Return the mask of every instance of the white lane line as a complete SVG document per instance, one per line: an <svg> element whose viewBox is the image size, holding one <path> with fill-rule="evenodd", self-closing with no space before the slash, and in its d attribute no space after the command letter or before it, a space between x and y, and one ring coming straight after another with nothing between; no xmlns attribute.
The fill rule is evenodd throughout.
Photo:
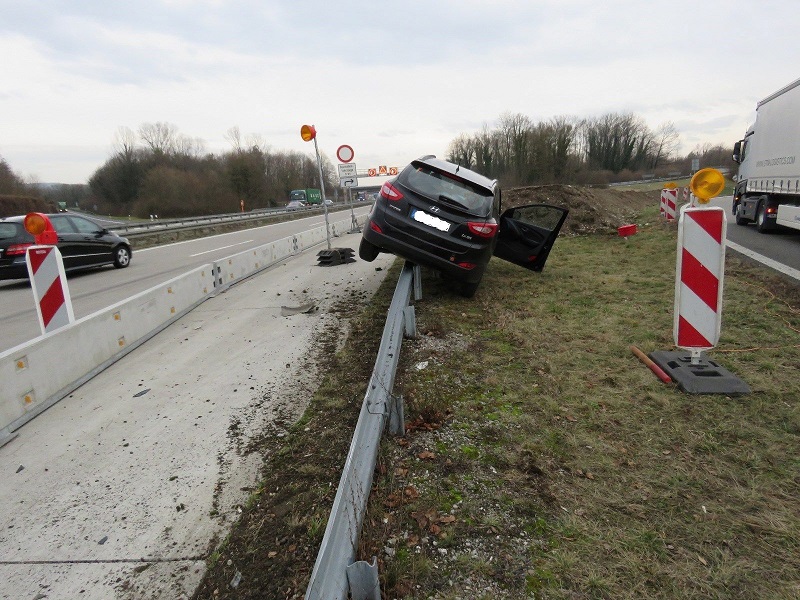
<svg viewBox="0 0 800 600"><path fill-rule="evenodd" d="M189 255L191 258L195 257L225 249L231 248L236 246L250 243L255 240L251 240L243 241L238 243L220 247L214 249L193 254Z"/></svg>
<svg viewBox="0 0 800 600"><path fill-rule="evenodd" d="M757 253L733 242L727 241L727 246L733 250L751 258L788 276L800 281L800 271Z"/></svg>

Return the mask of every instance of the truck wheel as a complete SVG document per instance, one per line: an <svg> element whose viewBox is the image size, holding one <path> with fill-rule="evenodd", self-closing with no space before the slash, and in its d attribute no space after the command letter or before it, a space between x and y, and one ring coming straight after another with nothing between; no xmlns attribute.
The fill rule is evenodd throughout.
<svg viewBox="0 0 800 600"><path fill-rule="evenodd" d="M761 202L757 209L756 223L758 232L761 233L768 233L771 229L767 220L766 215L766 210L765 203Z"/></svg>
<svg viewBox="0 0 800 600"><path fill-rule="evenodd" d="M735 221L737 225L743 226L748 224L751 221L743 216L743 208L741 202L737 204L734 212L735 216Z"/></svg>
<svg viewBox="0 0 800 600"><path fill-rule="evenodd" d="M363 260L367 262L371 262L375 260L380 252L379 248L367 240L362 238L359 247L359 257Z"/></svg>

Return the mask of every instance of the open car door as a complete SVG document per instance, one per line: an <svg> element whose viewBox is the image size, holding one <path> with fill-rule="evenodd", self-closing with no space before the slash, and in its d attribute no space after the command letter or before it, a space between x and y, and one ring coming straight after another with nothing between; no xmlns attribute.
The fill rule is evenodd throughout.
<svg viewBox="0 0 800 600"><path fill-rule="evenodd" d="M495 256L534 271L541 271L569 211L564 208L542 204L534 204L508 209L501 216L497 242L494 252Z"/></svg>

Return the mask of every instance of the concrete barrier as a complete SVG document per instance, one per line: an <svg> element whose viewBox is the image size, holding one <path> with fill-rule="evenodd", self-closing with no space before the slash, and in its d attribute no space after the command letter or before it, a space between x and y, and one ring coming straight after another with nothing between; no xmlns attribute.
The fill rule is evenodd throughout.
<svg viewBox="0 0 800 600"><path fill-rule="evenodd" d="M326 230L323 226L242 252L198 268L78 320L70 325L0 353L0 447L14 431L76 389L81 385L168 326L216 293L284 259L326 240ZM335 223L337 231L344 232L350 227L350 220Z"/></svg>

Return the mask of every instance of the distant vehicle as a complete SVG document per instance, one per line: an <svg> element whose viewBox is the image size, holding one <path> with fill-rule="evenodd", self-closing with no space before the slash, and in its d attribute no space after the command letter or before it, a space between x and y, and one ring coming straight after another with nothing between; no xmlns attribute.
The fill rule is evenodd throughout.
<svg viewBox="0 0 800 600"><path fill-rule="evenodd" d="M322 200L320 189L307 188L309 189L304 189L292 190L290 193L290 201L299 201L309 205L321 204Z"/></svg>
<svg viewBox="0 0 800 600"><path fill-rule="evenodd" d="M324 202L326 206L327 205L333 205L334 203L333 201L327 198L326 198Z"/></svg>
<svg viewBox="0 0 800 600"><path fill-rule="evenodd" d="M291 211L296 210L302 209L306 207L306 205L304 202L297 200L292 200L287 204L286 208Z"/></svg>
<svg viewBox="0 0 800 600"><path fill-rule="evenodd" d="M366 192L364 191L360 191L358 192L357 193L357 201L361 202L366 201Z"/></svg>
<svg viewBox="0 0 800 600"><path fill-rule="evenodd" d="M497 181L431 155L413 161L394 179L384 183L364 227L358 256L371 263L381 251L394 253L418 264L431 267L460 283L462 296L472 297L479 286L490 258L494 255L534 271L541 271L569 210L564 208L537 204L508 209L501 214L501 190Z"/></svg>
<svg viewBox="0 0 800 600"><path fill-rule="evenodd" d="M102 227L89 219L69 213L57 213L47 215L58 235L58 247L63 259L65 271L71 271L113 264L117 268L125 268L131 263L132 251L128 240ZM26 259L27 248L34 244L34 237L24 229L24 216L14 216L0 219L0 280L28 278Z"/></svg>
<svg viewBox="0 0 800 600"><path fill-rule="evenodd" d="M747 131L744 138L735 144L732 157L739 165L739 173L733 199L732 209L737 226L755 222L757 230L762 233L773 230L779 225L800 230L800 165L795 161L800 154L800 78L759 102L756 108L756 121Z"/></svg>

